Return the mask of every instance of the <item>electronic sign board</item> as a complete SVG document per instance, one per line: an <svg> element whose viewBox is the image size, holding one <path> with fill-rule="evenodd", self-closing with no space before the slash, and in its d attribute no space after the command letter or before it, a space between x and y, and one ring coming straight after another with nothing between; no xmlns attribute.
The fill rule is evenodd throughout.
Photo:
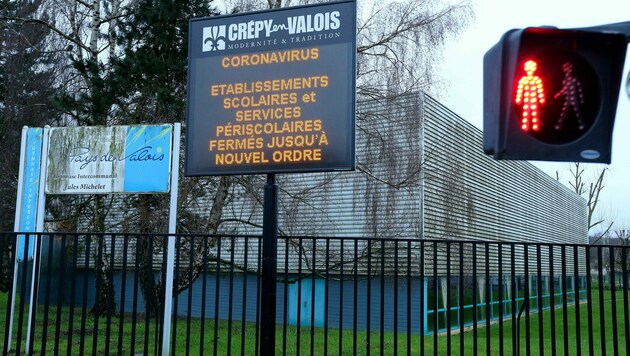
<svg viewBox="0 0 630 356"><path fill-rule="evenodd" d="M356 4L354 0L258 12L196 19L191 20L189 30L188 98L186 129L186 155L185 174L191 176L238 174L286 173L354 170L355 164Z"/></svg>

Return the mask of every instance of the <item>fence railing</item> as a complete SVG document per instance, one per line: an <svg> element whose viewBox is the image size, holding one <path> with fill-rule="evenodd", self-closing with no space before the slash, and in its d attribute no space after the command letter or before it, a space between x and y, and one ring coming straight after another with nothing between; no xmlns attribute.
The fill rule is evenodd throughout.
<svg viewBox="0 0 630 356"><path fill-rule="evenodd" d="M278 242L276 354L528 354L627 354L630 350L630 332L628 288L629 247L619 246L564 245L441 240L341 238L323 237L280 237ZM257 236L211 236L175 235L176 250L169 350L162 350L164 315L164 284L167 235L107 234L66 234L20 235L5 233L0 235L0 327L3 354L53 354L76 355L91 354L148 355L152 354L247 355L258 354L260 305L275 301L261 300L261 238Z"/></svg>

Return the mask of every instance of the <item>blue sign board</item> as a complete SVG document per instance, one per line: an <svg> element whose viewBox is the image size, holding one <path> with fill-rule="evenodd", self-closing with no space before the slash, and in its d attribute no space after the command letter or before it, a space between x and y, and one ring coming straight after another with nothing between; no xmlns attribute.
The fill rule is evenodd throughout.
<svg viewBox="0 0 630 356"><path fill-rule="evenodd" d="M171 158L173 126L169 124L162 125L142 125L132 126L51 128L49 143L46 186L46 194L98 194L121 193L165 193L170 191Z"/></svg>
<svg viewBox="0 0 630 356"><path fill-rule="evenodd" d="M24 174L23 189L19 227L19 232L34 232L36 228L36 220L38 200L38 193L40 170L42 143L42 128L30 128L27 130L26 147L24 161ZM28 251L25 251L25 235L18 236L17 253L18 260L23 260L26 254L27 258L32 258L34 246L34 237L29 235Z"/></svg>

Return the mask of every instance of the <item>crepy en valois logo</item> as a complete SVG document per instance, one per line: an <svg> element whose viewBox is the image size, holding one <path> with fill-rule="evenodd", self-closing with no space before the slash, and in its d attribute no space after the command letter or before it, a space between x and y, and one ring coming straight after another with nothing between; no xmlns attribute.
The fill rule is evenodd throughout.
<svg viewBox="0 0 630 356"><path fill-rule="evenodd" d="M202 52L216 51L220 50L224 50L226 46L226 25L222 25L218 26L204 27L203 30L203 35Z"/></svg>

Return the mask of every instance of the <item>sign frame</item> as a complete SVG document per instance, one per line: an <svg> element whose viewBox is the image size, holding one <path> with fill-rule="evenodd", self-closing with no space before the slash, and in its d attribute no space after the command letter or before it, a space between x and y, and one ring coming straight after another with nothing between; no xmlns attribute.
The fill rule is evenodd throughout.
<svg viewBox="0 0 630 356"><path fill-rule="evenodd" d="M170 191L171 162L175 153L172 152L174 128L172 124L149 125L90 126L82 127L58 127L50 128L49 148L46 165L47 169L46 194L56 195L81 194L139 194L166 193ZM146 180L145 175L152 176L151 180Z"/></svg>
<svg viewBox="0 0 630 356"><path fill-rule="evenodd" d="M346 0L326 3L193 19L189 23L189 40L185 176L200 176L350 171L355 169L356 57L356 0Z"/></svg>

